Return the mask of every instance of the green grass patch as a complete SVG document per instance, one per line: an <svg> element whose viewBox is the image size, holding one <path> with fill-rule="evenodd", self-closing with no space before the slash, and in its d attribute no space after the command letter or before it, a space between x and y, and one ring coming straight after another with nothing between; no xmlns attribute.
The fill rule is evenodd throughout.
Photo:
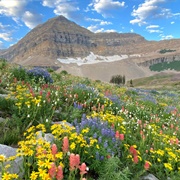
<svg viewBox="0 0 180 180"><path fill-rule="evenodd" d="M168 69L173 70L180 71L180 61L174 61L172 62L166 62L154 64L149 67L151 71L158 71L159 72L165 70L170 70Z"/></svg>

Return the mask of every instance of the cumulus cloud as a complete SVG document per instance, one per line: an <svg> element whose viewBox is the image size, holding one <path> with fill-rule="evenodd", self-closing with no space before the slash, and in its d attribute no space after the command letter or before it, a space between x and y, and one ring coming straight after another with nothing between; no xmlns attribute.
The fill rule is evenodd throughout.
<svg viewBox="0 0 180 180"><path fill-rule="evenodd" d="M1 30L5 30L10 26L8 25L3 25L0 21L0 28Z"/></svg>
<svg viewBox="0 0 180 180"><path fill-rule="evenodd" d="M107 29L109 30L105 30L104 32L109 32L107 33L114 32L118 32L116 30L112 29Z"/></svg>
<svg viewBox="0 0 180 180"><path fill-rule="evenodd" d="M162 33L164 31L157 29L161 27L158 25L150 25L146 27L147 31L150 33Z"/></svg>
<svg viewBox="0 0 180 180"><path fill-rule="evenodd" d="M2 40L7 41L9 42L13 40L13 38L12 38L10 33L0 33L0 39L4 39Z"/></svg>
<svg viewBox="0 0 180 180"><path fill-rule="evenodd" d="M42 22L41 15L37 13L35 13L31 11L26 10L28 5L29 1L25 0L12 0L8 3L7 4L7 0L1 0L0 5L0 14L10 17L19 25L20 20L21 21L24 22L25 25L31 29L41 22Z"/></svg>
<svg viewBox="0 0 180 180"><path fill-rule="evenodd" d="M89 18L85 18L86 21L91 21L98 22L103 21L101 19Z"/></svg>
<svg viewBox="0 0 180 180"><path fill-rule="evenodd" d="M148 32L151 33L162 33L162 31L161 30L153 29L148 29Z"/></svg>
<svg viewBox="0 0 180 180"><path fill-rule="evenodd" d="M47 0L43 0L43 1L42 5L45 6L52 8L54 8L54 13L57 15L62 15L69 19L74 19L76 16L78 10L79 12L79 7L76 6L76 3L68 1L69 0L50 0L52 1Z"/></svg>
<svg viewBox="0 0 180 180"><path fill-rule="evenodd" d="M175 38L172 36L174 35L162 35L161 33L160 38L161 36L161 40L167 40Z"/></svg>
<svg viewBox="0 0 180 180"><path fill-rule="evenodd" d="M102 25L111 25L113 23L106 21L101 21L100 24L100 25L104 26Z"/></svg>
<svg viewBox="0 0 180 180"><path fill-rule="evenodd" d="M98 28L98 25L92 25L88 27L87 28L87 29L93 32L96 32Z"/></svg>
<svg viewBox="0 0 180 180"><path fill-rule="evenodd" d="M42 22L42 15L35 13L29 12L31 11L26 11L23 15L22 19L26 26L30 28L31 30L33 28Z"/></svg>
<svg viewBox="0 0 180 180"><path fill-rule="evenodd" d="M174 24L176 22L172 21L171 24Z"/></svg>
<svg viewBox="0 0 180 180"><path fill-rule="evenodd" d="M99 25L103 26L106 25L111 25L112 23L113 22L105 21L104 21L100 19L89 18L85 18L86 22L87 21L99 22Z"/></svg>
<svg viewBox="0 0 180 180"><path fill-rule="evenodd" d="M116 30L112 29L106 29L106 30L103 28L101 28L97 25L92 25L88 27L87 28L87 29L95 33L106 32L118 32Z"/></svg>
<svg viewBox="0 0 180 180"><path fill-rule="evenodd" d="M146 27L146 29L159 28L159 25L150 25Z"/></svg>
<svg viewBox="0 0 180 180"><path fill-rule="evenodd" d="M138 24L140 26L147 23L147 20L155 18L165 18L163 17L168 18L173 16L173 15L170 10L171 9L166 9L161 6L168 0L145 0L145 2L139 5L137 9L134 8L132 13L130 14L135 18L129 22L132 24Z"/></svg>
<svg viewBox="0 0 180 180"><path fill-rule="evenodd" d="M103 17L110 17L112 16L111 13L113 10L117 10L125 6L125 2L124 1L120 2L121 1L107 0L93 0L93 3L89 4L89 7L92 7L94 11L95 11L100 14L102 14Z"/></svg>
<svg viewBox="0 0 180 180"><path fill-rule="evenodd" d="M19 17L23 13L26 6L28 2L27 0L11 0L11 1L7 3L7 0L1 0L0 5L0 14L2 14L6 16L15 17Z"/></svg>

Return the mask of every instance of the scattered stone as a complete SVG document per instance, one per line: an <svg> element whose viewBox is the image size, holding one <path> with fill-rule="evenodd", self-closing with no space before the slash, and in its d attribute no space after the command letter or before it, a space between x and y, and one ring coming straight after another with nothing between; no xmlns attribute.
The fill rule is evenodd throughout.
<svg viewBox="0 0 180 180"><path fill-rule="evenodd" d="M24 172L23 171L23 157L16 157L15 160L11 161L9 161L5 162L5 165L10 164L10 168L8 169L9 173L13 173L18 174L20 178L23 177ZM6 156L4 157L8 158L12 156L15 156L16 154L16 152L17 148L13 148L6 145L0 144L0 154ZM0 175L2 170L0 166Z"/></svg>
<svg viewBox="0 0 180 180"><path fill-rule="evenodd" d="M160 180L158 179L152 174L148 174L147 176L144 176L140 179L143 180Z"/></svg>
<svg viewBox="0 0 180 180"><path fill-rule="evenodd" d="M38 131L37 139L40 139L41 138L46 141L52 143L54 139L54 136L50 133L43 133L42 131Z"/></svg>
<svg viewBox="0 0 180 180"><path fill-rule="evenodd" d="M1 117L0 118L0 123L5 121L5 119Z"/></svg>

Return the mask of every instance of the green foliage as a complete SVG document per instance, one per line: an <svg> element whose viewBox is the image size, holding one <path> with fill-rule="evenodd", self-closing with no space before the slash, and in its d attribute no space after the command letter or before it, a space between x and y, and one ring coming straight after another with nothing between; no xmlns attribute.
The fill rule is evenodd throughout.
<svg viewBox="0 0 180 180"><path fill-rule="evenodd" d="M63 75L67 75L69 73L65 70L62 70L61 73Z"/></svg>
<svg viewBox="0 0 180 180"><path fill-rule="evenodd" d="M0 112L1 110L3 114L1 114L1 118L3 116L9 116L9 114L12 114L12 110L14 106L15 100L13 99L9 99L2 97L0 97Z"/></svg>
<svg viewBox="0 0 180 180"><path fill-rule="evenodd" d="M131 173L129 169L128 168L122 169L119 167L123 164L122 163L118 157L112 157L106 160L106 161L101 168L99 175L100 175L98 179L99 180L130 180L130 175Z"/></svg>
<svg viewBox="0 0 180 180"><path fill-rule="evenodd" d="M169 52L173 52L177 50L165 49L163 49L158 52L162 54Z"/></svg>
<svg viewBox="0 0 180 180"><path fill-rule="evenodd" d="M1 59L0 57L0 70L4 70L8 65L7 61L5 59Z"/></svg>
<svg viewBox="0 0 180 180"><path fill-rule="evenodd" d="M13 78L15 78L19 81L24 81L28 79L28 75L27 74L26 69L20 66L18 67L14 67L10 69L10 72Z"/></svg>
<svg viewBox="0 0 180 180"><path fill-rule="evenodd" d="M133 82L131 78L130 83L130 87L133 87Z"/></svg>
<svg viewBox="0 0 180 180"><path fill-rule="evenodd" d="M125 76L123 75L124 76L120 75L116 75L112 76L112 77L110 81L110 83L119 84L125 84Z"/></svg>
<svg viewBox="0 0 180 180"><path fill-rule="evenodd" d="M16 121L12 121L14 120L12 118L11 120L7 118L2 122L0 124L1 129L0 134L0 144L10 145L10 146L14 145L16 146L19 140L20 141L21 139L21 133L22 133L20 129L20 126L17 126Z"/></svg>
<svg viewBox="0 0 180 180"><path fill-rule="evenodd" d="M174 61L170 62L167 62L159 63L152 65L149 67L151 71L158 71L159 72L165 70L169 70L167 69L173 70L180 71L180 61Z"/></svg>

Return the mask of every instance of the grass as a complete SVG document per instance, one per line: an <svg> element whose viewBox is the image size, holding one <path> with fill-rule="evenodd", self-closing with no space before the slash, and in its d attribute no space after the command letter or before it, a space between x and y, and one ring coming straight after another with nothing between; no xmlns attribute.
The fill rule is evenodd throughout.
<svg viewBox="0 0 180 180"><path fill-rule="evenodd" d="M143 78L141 78L133 80L133 86L138 88L139 86L139 88L156 89L162 90L165 89L171 89L169 90L178 89L180 86L180 80L178 78L174 78L178 75L175 74L171 74L161 73L159 74L158 74L151 76ZM127 86L128 85L131 83L127 82Z"/></svg>

